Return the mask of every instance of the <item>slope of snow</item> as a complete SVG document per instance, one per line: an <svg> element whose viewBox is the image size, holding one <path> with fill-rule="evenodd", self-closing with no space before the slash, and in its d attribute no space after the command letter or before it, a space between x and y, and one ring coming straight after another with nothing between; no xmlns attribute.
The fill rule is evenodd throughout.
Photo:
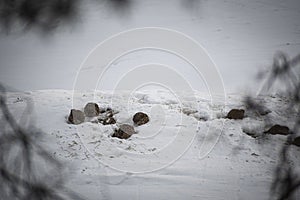
<svg viewBox="0 0 300 200"><path fill-rule="evenodd" d="M180 101L165 91L141 91L130 94L125 91L114 95L108 92L78 92L73 100L73 92L64 90L44 90L28 92L11 92L7 94L9 107L16 117L20 118L23 110L26 105L26 99L32 99L34 103L34 111L31 117L38 128L42 129L46 134L43 142L50 150L55 158L62 160L70 171L68 186L87 199L223 199L268 199L270 185L272 181L273 171L276 166L279 151L285 140L285 136L267 136L268 142L261 144L260 141L245 134L242 130L246 128L260 132L262 121L254 116L248 116L242 120L230 120L223 118L231 108L243 108L241 95L229 95L226 103L222 101L212 104L209 95L198 93L186 95ZM110 137L116 125L104 125L87 122L77 125L68 124L66 120L70 110L73 106L78 109L82 109L86 103L91 101L96 102L102 107L110 107L119 112L115 117L118 123L125 123L132 124L131 118L136 111L143 111L149 114L151 120L148 124L134 128L139 132L127 140ZM269 114L273 123L280 123L284 118L287 126L292 126L293 112L286 116L281 116L288 100L275 96L265 98L268 108L273 111ZM295 167L300 166L299 152L300 148L293 146L291 158Z"/></svg>

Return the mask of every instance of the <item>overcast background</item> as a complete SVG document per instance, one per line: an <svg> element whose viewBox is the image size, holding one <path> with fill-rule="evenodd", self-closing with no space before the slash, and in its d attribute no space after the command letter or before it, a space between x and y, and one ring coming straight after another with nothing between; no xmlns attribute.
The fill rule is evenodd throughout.
<svg viewBox="0 0 300 200"><path fill-rule="evenodd" d="M232 93L241 91L245 88L257 89L260 85L254 78L259 69L264 69L271 64L274 53L279 50L285 52L291 57L297 55L300 51L300 0L260 0L256 1L240 0L202 0L197 3L186 4L181 0L164 1L156 0L138 1L134 0L127 11L119 13L114 12L104 4L87 3L82 6L80 16L75 25L61 27L52 34L46 37L33 30L23 33L1 34L0 43L0 81L6 85L19 90L54 89L72 89L78 68L90 51L98 44L107 38L122 31L134 28L149 27L160 27L172 29L179 31L195 39L205 48L217 66L223 79L226 91ZM132 64L124 59L124 66ZM135 60L135 54L128 59ZM141 56L147 57L147 52ZM122 60L117 64L122 66Z"/></svg>

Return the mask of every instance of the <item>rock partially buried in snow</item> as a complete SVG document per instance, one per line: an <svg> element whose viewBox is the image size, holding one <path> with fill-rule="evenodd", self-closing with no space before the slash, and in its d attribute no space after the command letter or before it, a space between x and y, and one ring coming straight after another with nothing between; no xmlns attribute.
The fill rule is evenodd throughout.
<svg viewBox="0 0 300 200"><path fill-rule="evenodd" d="M257 138L258 137L257 133L254 132L248 129L242 129L243 132L248 135L254 138Z"/></svg>
<svg viewBox="0 0 300 200"><path fill-rule="evenodd" d="M133 117L133 120L134 124L139 126L145 124L149 122L149 118L148 115L142 112L140 112L136 113Z"/></svg>
<svg viewBox="0 0 300 200"><path fill-rule="evenodd" d="M100 111L99 106L95 103L87 103L85 107L84 108L84 114L88 117L94 117L99 115Z"/></svg>
<svg viewBox="0 0 300 200"><path fill-rule="evenodd" d="M289 128L285 126L282 126L277 124L273 126L268 130L263 133L266 133L274 135L288 135L289 133Z"/></svg>
<svg viewBox="0 0 300 200"><path fill-rule="evenodd" d="M300 136L299 136L295 138L294 139L292 142L292 144L297 146L300 147Z"/></svg>
<svg viewBox="0 0 300 200"><path fill-rule="evenodd" d="M113 133L112 137L116 137L122 139L127 139L131 137L131 135L136 133L133 126L126 124L121 124L119 128L115 130L114 135Z"/></svg>
<svg viewBox="0 0 300 200"><path fill-rule="evenodd" d="M82 111L74 109L71 109L68 119L69 122L76 125L84 122L85 118L84 113Z"/></svg>
<svg viewBox="0 0 300 200"><path fill-rule="evenodd" d="M233 109L228 112L230 113L228 113L226 118L231 119L243 119L244 117L245 110L241 109Z"/></svg>

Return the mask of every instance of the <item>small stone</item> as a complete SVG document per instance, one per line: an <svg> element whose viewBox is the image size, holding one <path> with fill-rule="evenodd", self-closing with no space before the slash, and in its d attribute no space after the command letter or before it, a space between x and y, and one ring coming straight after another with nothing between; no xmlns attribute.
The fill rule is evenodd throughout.
<svg viewBox="0 0 300 200"><path fill-rule="evenodd" d="M274 135L288 135L289 133L289 128L285 126L282 126L277 124L273 126L268 130L263 133L266 133Z"/></svg>
<svg viewBox="0 0 300 200"><path fill-rule="evenodd" d="M244 129L242 129L243 132L249 136L254 137L252 138L257 138L258 136L258 134L250 130Z"/></svg>
<svg viewBox="0 0 300 200"><path fill-rule="evenodd" d="M88 117L94 117L99 115L100 111L99 106L95 103L87 103L85 107L84 108L84 114Z"/></svg>
<svg viewBox="0 0 300 200"><path fill-rule="evenodd" d="M145 124L149 122L149 118L148 115L142 112L140 112L136 113L133 117L133 120L134 124L139 126Z"/></svg>
<svg viewBox="0 0 300 200"><path fill-rule="evenodd" d="M76 125L84 122L85 118L84 113L82 111L74 109L71 109L68 119L69 122Z"/></svg>
<svg viewBox="0 0 300 200"><path fill-rule="evenodd" d="M232 109L232 111L231 109L229 113L228 113L226 118L231 119L243 119L244 117L245 110L241 109Z"/></svg>
<svg viewBox="0 0 300 200"><path fill-rule="evenodd" d="M259 114L263 116L264 116L272 112L272 111L266 108L262 108L264 109L259 110Z"/></svg>

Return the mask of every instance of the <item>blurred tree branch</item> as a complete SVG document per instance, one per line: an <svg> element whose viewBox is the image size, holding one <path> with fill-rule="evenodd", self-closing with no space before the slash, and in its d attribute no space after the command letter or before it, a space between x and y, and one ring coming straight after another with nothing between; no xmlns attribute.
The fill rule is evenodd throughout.
<svg viewBox="0 0 300 200"><path fill-rule="evenodd" d="M282 95L289 99L289 103L288 108L285 112L288 114L292 111L296 111L296 116L294 119L294 126L290 131L285 144L283 144L279 155L279 159L278 163L274 172L274 179L271 186L270 191L270 199L278 199L280 200L293 199L295 191L300 188L300 177L296 170L294 166L292 166L290 161L289 154L291 147L292 141L299 135L300 119L299 121L300 113L300 81L298 75L292 70L296 67L299 67L300 61L300 54L291 59L288 56L281 52L278 52L275 56L269 74L265 73L260 73L259 78L266 78L263 88L264 88L265 92L270 90L274 85L275 80L281 80L281 83L285 85L287 89ZM253 97L249 96L244 100L245 106L249 111L253 111L258 113L266 107L259 99L264 97L259 95L260 96ZM264 120L265 126L269 126L270 120L267 116ZM261 137L264 137L263 133ZM268 140L263 140L266 142Z"/></svg>
<svg viewBox="0 0 300 200"><path fill-rule="evenodd" d="M15 30L20 31L26 31L34 29L41 30L45 34L50 32L54 30L59 26L66 24L72 24L77 21L80 15L80 10L83 5L83 3L87 4L88 3L108 3L109 7L116 13L121 13L129 9L132 0L84 0L42 0L44 1L36 0L0 0L0 25L4 31L8 34Z"/></svg>
<svg viewBox="0 0 300 200"><path fill-rule="evenodd" d="M82 199L80 196L68 189L65 185L65 178L63 172L63 165L50 154L40 143L43 133L33 127L33 125L26 127L18 123L7 106L7 103L5 90L0 84L0 115L2 119L0 122L1 127L0 136L0 190L1 198L9 200L29 200L40 200L45 199L54 200L73 199L74 196L77 199ZM31 109L25 109L26 114L21 116L26 118L29 116ZM46 171L44 169L46 165Z"/></svg>

